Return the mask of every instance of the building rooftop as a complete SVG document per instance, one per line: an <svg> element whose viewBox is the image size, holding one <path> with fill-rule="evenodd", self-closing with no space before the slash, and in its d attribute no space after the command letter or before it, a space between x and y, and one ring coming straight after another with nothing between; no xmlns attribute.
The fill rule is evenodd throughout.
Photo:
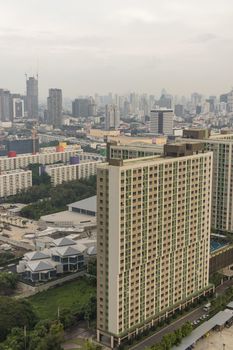
<svg viewBox="0 0 233 350"><path fill-rule="evenodd" d="M180 345L176 346L171 349L175 350L186 350L210 331L215 327L218 326L224 326L226 322L232 319L233 315L233 310L224 309L226 310L222 311L221 311L214 316L209 320L205 322L198 327L188 336L183 339Z"/></svg>
<svg viewBox="0 0 233 350"><path fill-rule="evenodd" d="M35 252L31 252L27 253L24 255L26 259L31 260L29 261L37 260L46 259L50 257L49 255L40 251L33 251Z"/></svg>
<svg viewBox="0 0 233 350"><path fill-rule="evenodd" d="M55 255L60 255L62 257L78 255L80 253L84 252L86 249L86 247L80 244L76 244L75 246L67 246L51 248L51 252Z"/></svg>
<svg viewBox="0 0 233 350"><path fill-rule="evenodd" d="M69 204L68 207L71 208L75 208L87 211L91 211L95 212L97 211L96 200L96 196L93 196L88 198Z"/></svg>
<svg viewBox="0 0 233 350"><path fill-rule="evenodd" d="M67 238L68 237L64 237L62 238L58 238L60 239L53 240L53 242L56 247L60 247L74 245L77 243L71 239Z"/></svg>
<svg viewBox="0 0 233 350"><path fill-rule="evenodd" d="M27 269L31 270L33 272L47 271L52 270L54 269L54 265L50 262L52 261L50 260L46 261L31 261L27 263Z"/></svg>
<svg viewBox="0 0 233 350"><path fill-rule="evenodd" d="M43 216L40 219L45 222L46 222L49 227L50 223L52 225L56 225L60 227L67 227L67 223L70 226L81 226L83 227L87 225L91 225L96 224L96 217L94 216L90 216L86 215L66 210L68 211L64 211L56 213ZM63 225L66 224L65 226Z"/></svg>

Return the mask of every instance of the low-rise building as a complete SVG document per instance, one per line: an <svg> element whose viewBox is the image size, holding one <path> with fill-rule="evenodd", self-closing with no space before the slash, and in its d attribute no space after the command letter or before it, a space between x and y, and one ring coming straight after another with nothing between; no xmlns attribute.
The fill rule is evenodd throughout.
<svg viewBox="0 0 233 350"><path fill-rule="evenodd" d="M32 282L40 282L47 281L56 277L64 273L75 272L84 268L85 264L85 254L86 248L85 246L65 237L63 238L54 240L52 243L50 248L42 251L36 251L25 254L23 258L19 263L17 267L17 272L21 275L23 279L29 280Z"/></svg>

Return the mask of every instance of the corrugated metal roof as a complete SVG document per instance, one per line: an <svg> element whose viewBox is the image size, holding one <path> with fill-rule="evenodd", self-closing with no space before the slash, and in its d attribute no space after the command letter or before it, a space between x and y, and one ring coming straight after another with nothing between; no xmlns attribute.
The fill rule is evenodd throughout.
<svg viewBox="0 0 233 350"><path fill-rule="evenodd" d="M71 209L72 207L74 208L84 210L95 212L97 211L96 200L96 196L94 196L87 198L70 204L68 205Z"/></svg>
<svg viewBox="0 0 233 350"><path fill-rule="evenodd" d="M226 322L233 318L233 310L226 309L223 311L221 311L214 316L209 320L205 322L198 327L188 336L183 339L180 345L176 346L171 349L175 350L185 350L189 348L190 346L194 344L206 334L214 328L214 327L219 326L224 326Z"/></svg>

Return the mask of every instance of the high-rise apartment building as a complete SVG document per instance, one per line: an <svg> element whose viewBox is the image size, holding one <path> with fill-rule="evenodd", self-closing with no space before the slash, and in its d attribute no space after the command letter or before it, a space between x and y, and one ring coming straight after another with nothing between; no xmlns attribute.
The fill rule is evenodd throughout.
<svg viewBox="0 0 233 350"><path fill-rule="evenodd" d="M115 105L109 104L105 106L105 130L115 129L119 127L120 123L120 116L118 107Z"/></svg>
<svg viewBox="0 0 233 350"><path fill-rule="evenodd" d="M2 89L0 89L0 121L4 122L11 121L12 121L13 117L12 104L12 97L10 91Z"/></svg>
<svg viewBox="0 0 233 350"><path fill-rule="evenodd" d="M47 98L48 118L48 122L55 127L60 127L62 124L62 90L60 89L55 89L49 89L49 97Z"/></svg>
<svg viewBox="0 0 233 350"><path fill-rule="evenodd" d="M8 197L9 196L14 195L23 190L25 190L31 187L32 185L32 172L29 170L16 169L18 170L14 170L0 173L0 198Z"/></svg>
<svg viewBox="0 0 233 350"><path fill-rule="evenodd" d="M85 118L89 116L95 116L96 114L96 105L93 99L94 98L77 98L79 99L75 99L72 103L72 113L73 117L78 117Z"/></svg>
<svg viewBox="0 0 233 350"><path fill-rule="evenodd" d="M13 120L16 119L20 119L24 117L24 101L22 97L18 94L12 94L12 98L13 112Z"/></svg>
<svg viewBox="0 0 233 350"><path fill-rule="evenodd" d="M27 95L26 96L26 109L28 118L32 119L34 118L38 118L38 79L37 79L34 77L29 77L26 82Z"/></svg>
<svg viewBox="0 0 233 350"><path fill-rule="evenodd" d="M98 166L97 173L97 227L97 339L102 342L109 341L112 348L121 343L124 339L128 339L169 316L175 311L191 303L210 290L209 283L210 215L211 206L212 152L203 153L201 144L191 144L165 145L165 153L168 157L149 157L126 160L109 159L109 162Z"/></svg>
<svg viewBox="0 0 233 350"><path fill-rule="evenodd" d="M151 109L150 128L150 132L156 134L173 135L173 122L174 114L172 109L153 109L152 111Z"/></svg>
<svg viewBox="0 0 233 350"><path fill-rule="evenodd" d="M215 134L210 136L209 131L205 129L191 129L187 130L184 130L183 137L196 139L196 142L201 142L204 144L206 151L213 151L213 170L212 193L211 225L213 229L216 229L222 231L233 231L233 134Z"/></svg>

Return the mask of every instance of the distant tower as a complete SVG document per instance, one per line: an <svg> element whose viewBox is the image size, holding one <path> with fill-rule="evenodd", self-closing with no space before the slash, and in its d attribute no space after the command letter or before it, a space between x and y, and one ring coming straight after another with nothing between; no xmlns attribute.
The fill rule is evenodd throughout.
<svg viewBox="0 0 233 350"><path fill-rule="evenodd" d="M38 118L38 78L32 77L27 78L27 74L26 77L26 86L27 90L26 97L26 107L27 115L29 119L33 119Z"/></svg>
<svg viewBox="0 0 233 350"><path fill-rule="evenodd" d="M49 89L49 97L47 98L48 118L48 123L54 126L55 127L60 127L62 124L62 90L60 89Z"/></svg>
<svg viewBox="0 0 233 350"><path fill-rule="evenodd" d="M155 134L172 135L173 135L173 123L174 113L172 109L168 109L163 108L159 109L155 109L151 110L150 127L150 132Z"/></svg>
<svg viewBox="0 0 233 350"><path fill-rule="evenodd" d="M115 129L119 127L120 123L120 117L118 107L115 105L109 104L111 105L106 105L105 110L105 128L106 130Z"/></svg>

